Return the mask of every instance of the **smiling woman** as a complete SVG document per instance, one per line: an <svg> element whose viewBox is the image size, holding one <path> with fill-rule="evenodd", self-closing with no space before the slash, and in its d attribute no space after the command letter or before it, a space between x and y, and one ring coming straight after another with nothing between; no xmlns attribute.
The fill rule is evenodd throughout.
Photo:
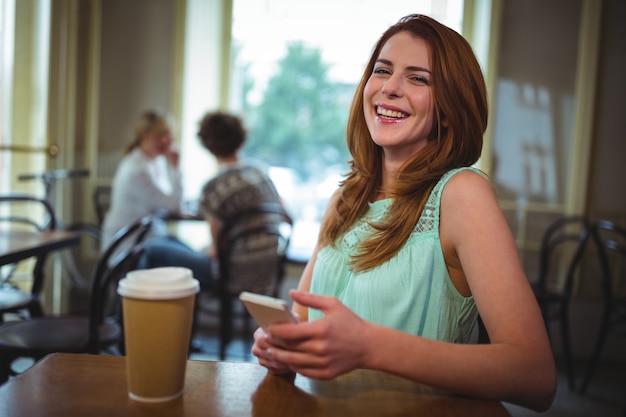
<svg viewBox="0 0 626 417"><path fill-rule="evenodd" d="M402 18L381 35L363 71L352 104L346 133L351 158L349 173L336 190L325 213L316 246L295 290L290 292L294 310L302 320L297 323L277 323L256 331L253 352L270 372L278 374L298 373L309 378L331 379L360 368L377 369L466 396L512 402L540 411L548 409L554 397L556 382L555 365L539 307L521 265L515 243L487 178L472 166L480 158L487 121L487 93L482 71L469 43L460 34L425 15L413 14ZM480 315L491 342L475 346L470 337Z"/></svg>

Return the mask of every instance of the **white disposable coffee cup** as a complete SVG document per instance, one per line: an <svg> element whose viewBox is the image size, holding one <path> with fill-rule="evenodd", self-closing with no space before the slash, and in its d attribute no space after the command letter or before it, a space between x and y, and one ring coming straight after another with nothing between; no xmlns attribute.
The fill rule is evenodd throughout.
<svg viewBox="0 0 626 417"><path fill-rule="evenodd" d="M124 323L128 392L131 399L143 402L165 402L179 397L183 393L186 365L188 356L194 310L195 297L199 290L199 284L189 269L180 267L164 267L151 269L131 271L119 282L118 293L122 296Z"/></svg>

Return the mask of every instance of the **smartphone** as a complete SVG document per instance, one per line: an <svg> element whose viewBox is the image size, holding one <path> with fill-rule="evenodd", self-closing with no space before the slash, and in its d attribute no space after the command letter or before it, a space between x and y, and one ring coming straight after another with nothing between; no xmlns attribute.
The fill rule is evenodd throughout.
<svg viewBox="0 0 626 417"><path fill-rule="evenodd" d="M250 314L265 331L270 324L280 322L288 322L297 323L297 320L291 311L286 301L276 298L244 291L240 294L239 298L245 306Z"/></svg>

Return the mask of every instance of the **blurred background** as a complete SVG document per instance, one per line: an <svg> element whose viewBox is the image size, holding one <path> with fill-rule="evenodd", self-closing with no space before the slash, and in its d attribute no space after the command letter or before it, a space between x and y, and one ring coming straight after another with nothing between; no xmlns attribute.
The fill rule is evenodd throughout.
<svg viewBox="0 0 626 417"><path fill-rule="evenodd" d="M202 184L216 172L216 162L199 144L195 133L203 113L220 108L242 115L250 134L245 156L265 162L297 224L290 255L294 261L305 261L314 243L321 213L347 166L345 131L349 103L375 41L387 27L409 12L431 15L463 34L472 45L484 71L489 90L490 114L483 155L477 166L491 176L531 282L537 275L539 241L548 223L564 214L579 214L626 223L625 161L626 67L626 3L621 0L388 0L383 3L367 0L0 0L0 192L19 191L42 195L48 192L63 222L97 222L96 196L106 195L125 144L131 140L133 123L143 110L153 108L173 115L176 142L181 149L186 198L192 211ZM593 255L588 257L576 282L573 321L574 356L585 357L590 351L599 312L599 276ZM70 310L74 294L60 279L46 301L57 311ZM89 170L86 176L59 179L47 183L39 174L54 169ZM182 235L199 246L203 243L204 232L186 228ZM617 277L621 296L626 296L626 269L624 265ZM606 354L623 362L623 351L607 346ZM98 258L96 248L83 248L83 259ZM296 280L302 263L294 262L289 272Z"/></svg>

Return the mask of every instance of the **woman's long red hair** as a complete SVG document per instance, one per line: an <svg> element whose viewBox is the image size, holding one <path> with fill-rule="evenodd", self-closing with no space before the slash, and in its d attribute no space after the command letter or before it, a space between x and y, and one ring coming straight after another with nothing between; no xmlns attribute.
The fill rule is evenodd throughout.
<svg viewBox="0 0 626 417"><path fill-rule="evenodd" d="M431 191L442 175L452 169L474 164L480 157L488 113L486 87L480 67L470 45L461 35L431 18L421 15L408 15L388 29L378 41L354 95L347 127L347 143L352 156L350 171L341 185L338 197L334 199L322 224L320 238L321 245L334 244L365 212L378 193L383 191L394 197L387 219L373 225L375 232L371 239L361 242L350 264L355 271L366 270L381 264L393 257L402 247L414 229ZM363 91L382 48L393 35L404 31L423 40L429 45L431 57L431 83L434 105L434 117L433 130L425 147L410 157L399 172L394 185L391 189L381 190L383 157L381 148L374 143L366 125L363 107Z"/></svg>

